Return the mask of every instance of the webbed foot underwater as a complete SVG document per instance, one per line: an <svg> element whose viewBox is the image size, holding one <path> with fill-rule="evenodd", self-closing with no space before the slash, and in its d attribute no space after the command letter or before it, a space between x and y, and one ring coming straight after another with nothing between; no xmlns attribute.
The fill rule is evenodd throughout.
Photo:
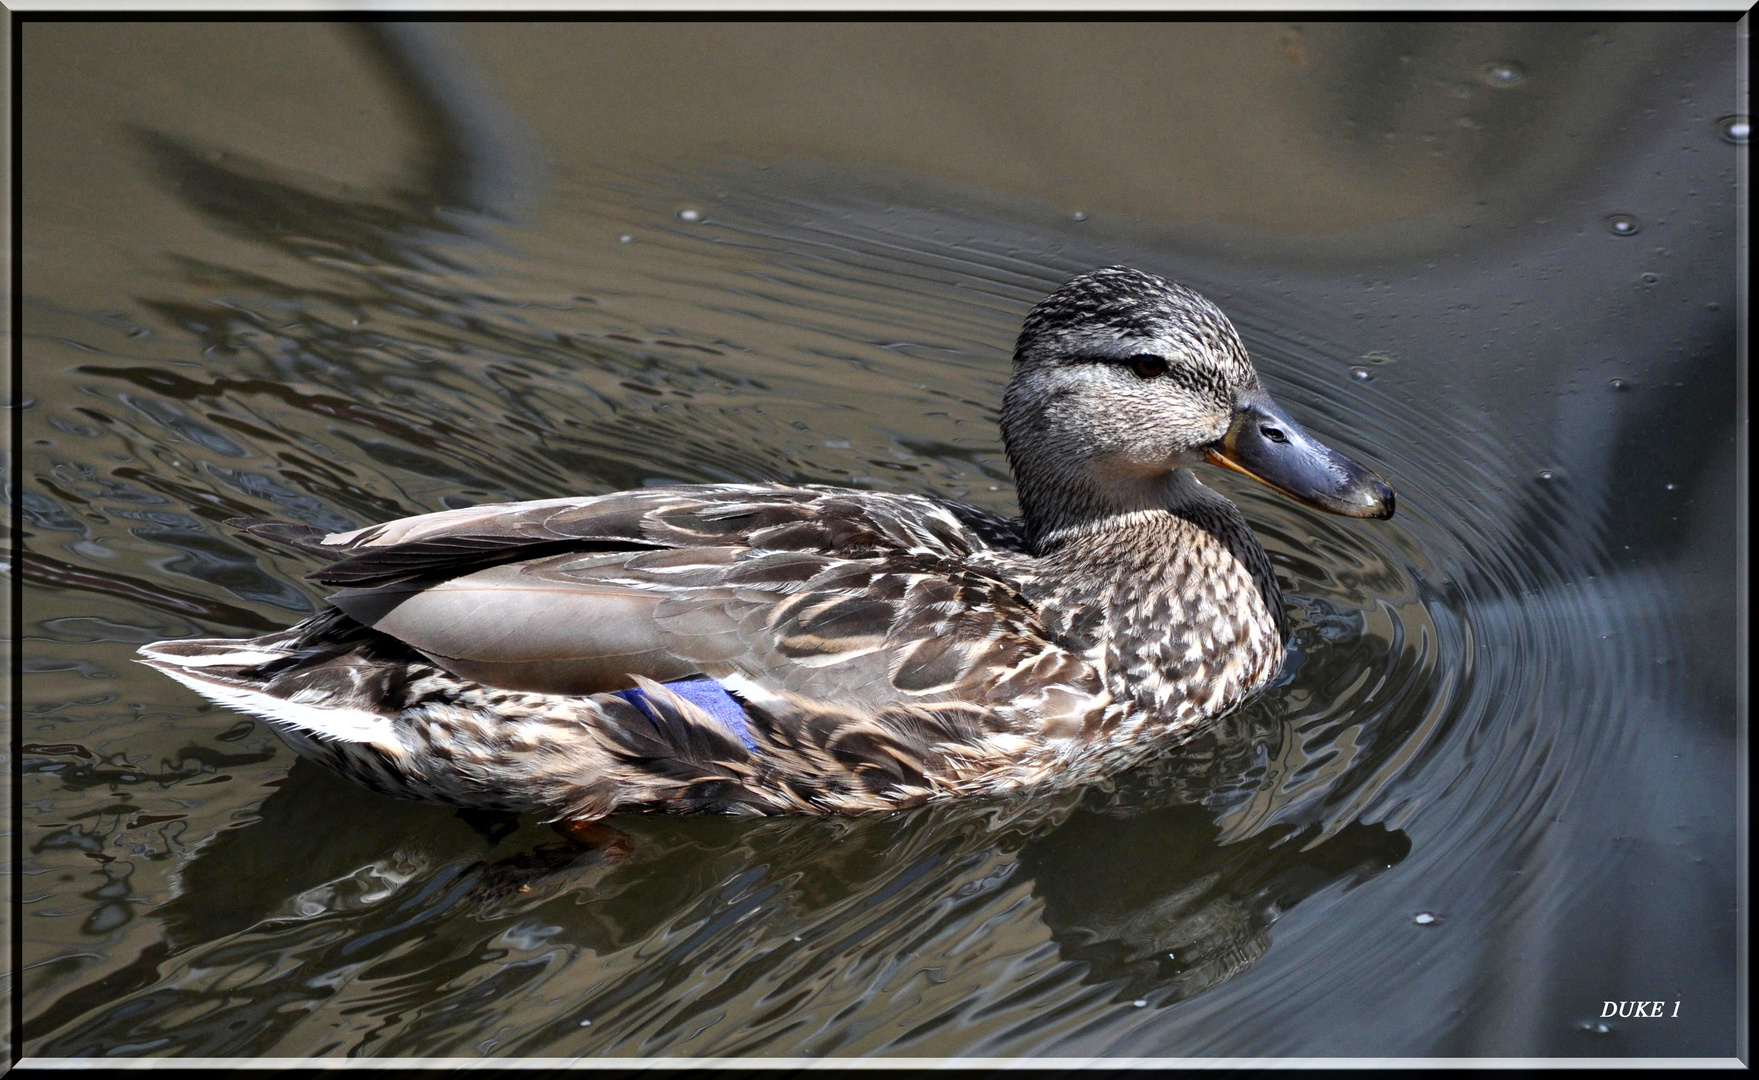
<svg viewBox="0 0 1759 1080"><path fill-rule="evenodd" d="M1377 476L1306 435L1265 393L1234 328L1217 308L1188 288L1117 266L1076 277L1027 314L1000 420L1023 514L1015 520L937 498L824 487L741 484L679 486L447 510L336 534L282 522L236 521L244 529L330 559L309 578L336 588L331 609L290 629L249 640L172 640L143 647L143 660L215 701L267 719L294 750L380 792L461 806L529 812L555 822L589 822L618 811L857 814L952 798L1083 783L1138 762L1163 742L1237 706L1275 677L1288 632L1268 557L1235 505L1202 485L1188 466L1205 461L1241 471L1310 506L1354 517L1391 517L1394 494Z"/></svg>

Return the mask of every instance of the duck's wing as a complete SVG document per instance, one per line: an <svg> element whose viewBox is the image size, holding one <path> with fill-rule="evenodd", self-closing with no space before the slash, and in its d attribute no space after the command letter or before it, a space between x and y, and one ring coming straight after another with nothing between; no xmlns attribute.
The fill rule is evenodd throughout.
<svg viewBox="0 0 1759 1080"><path fill-rule="evenodd" d="M346 532L326 534L314 528L275 521L235 518L227 524L334 560L306 577L323 584L368 588L456 574L495 563L561 551L667 549L743 542L788 549L875 554L892 549L925 549L962 559L976 549L1020 550L1024 533L1019 522L959 503L818 486L728 485L662 487L609 494L489 505L419 515Z"/></svg>
<svg viewBox="0 0 1759 1080"><path fill-rule="evenodd" d="M1010 522L922 497L806 487L719 485L657 489L442 512L327 537L323 544L344 556L310 577L343 587L332 601L350 616L416 648L456 674L494 687L568 694L596 693L636 686L636 676L661 682L706 674L752 706L795 714L872 716L890 711L969 712L975 726L1042 729L1047 717L1085 717L1104 695L1093 666L1050 635L1008 571Z"/></svg>

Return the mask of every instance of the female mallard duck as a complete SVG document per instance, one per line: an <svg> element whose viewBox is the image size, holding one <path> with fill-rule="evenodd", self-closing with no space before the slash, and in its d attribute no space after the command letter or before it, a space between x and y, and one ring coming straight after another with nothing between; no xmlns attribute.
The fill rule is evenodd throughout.
<svg viewBox="0 0 1759 1080"><path fill-rule="evenodd" d="M293 749L381 792L462 806L535 812L567 828L622 810L853 814L1040 785L1075 785L1139 761L1161 740L1233 708L1274 678L1287 634L1283 603L1266 554L1233 504L1204 487L1186 466L1202 459L1249 475L1311 506L1352 517L1390 517L1394 494L1379 478L1310 438L1267 396L1229 319L1191 289L1117 266L1076 277L1026 316L1000 421L1023 516L1013 521L939 498L814 486L700 485L493 505L425 514L336 535L289 523L238 521L250 532L335 558L309 578L337 588L331 609L287 630L250 640L177 640L143 647L144 661L216 701L269 719Z"/></svg>

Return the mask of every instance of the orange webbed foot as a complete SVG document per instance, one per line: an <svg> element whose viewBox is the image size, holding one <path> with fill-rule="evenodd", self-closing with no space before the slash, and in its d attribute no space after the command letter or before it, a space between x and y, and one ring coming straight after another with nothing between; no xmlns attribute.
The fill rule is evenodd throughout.
<svg viewBox="0 0 1759 1080"><path fill-rule="evenodd" d="M619 858L627 856L633 851L633 842L627 835L605 824L600 819L582 820L569 820L565 819L550 823L553 829L575 845L600 850L606 857Z"/></svg>

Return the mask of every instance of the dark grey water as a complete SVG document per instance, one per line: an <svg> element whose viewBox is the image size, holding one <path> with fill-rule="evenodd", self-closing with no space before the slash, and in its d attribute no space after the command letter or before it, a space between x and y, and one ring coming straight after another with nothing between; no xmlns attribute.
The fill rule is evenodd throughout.
<svg viewBox="0 0 1759 1080"><path fill-rule="evenodd" d="M1611 25L474 27L377 33L333 26L25 24L24 460L24 1050L28 1056L1123 1055L1719 1055L1737 1053L1737 773L1736 446L1735 178L1733 25ZM1274 690L1180 749L1100 787L1056 798L831 821L617 817L630 852L576 854L535 823L381 799L297 760L269 731L129 662L138 643L173 636L251 635L301 619L323 602L300 557L236 535L224 518L274 515L337 530L446 507L674 482L784 480L935 493L1013 512L995 418L1017 322L1033 301L1080 270L1121 261L1187 281L1231 313L1272 391L1309 430L1387 477L1401 509L1385 524L1330 519L1218 474L1265 540L1293 609L1295 654ZM1604 1000L1680 1001L1677 1019L1600 1020ZM1093 89L1092 65L1139 80L1134 91ZM1138 96L1207 108L1144 116ZM963 67L910 69L913 48ZM1040 59L1070 59L1042 92Z"/></svg>

